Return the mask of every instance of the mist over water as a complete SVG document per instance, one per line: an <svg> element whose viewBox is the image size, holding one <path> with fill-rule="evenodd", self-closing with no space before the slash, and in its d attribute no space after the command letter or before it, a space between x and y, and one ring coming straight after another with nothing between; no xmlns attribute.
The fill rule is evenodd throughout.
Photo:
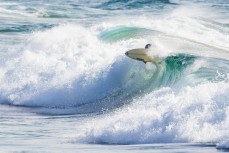
<svg viewBox="0 0 229 153"><path fill-rule="evenodd" d="M19 116L25 112L34 115L39 122L46 123L42 116L55 116L68 118L65 124L71 124L71 129L66 133L60 131L64 136L58 135L58 129L54 129L59 137L74 144L144 144L167 143L211 143L219 149L228 149L229 133L229 104L228 99L229 87L228 83L229 61L229 49L228 2L222 1L190 1L180 0L168 1L164 0L142 1L112 1L71 1L65 2L59 1L51 2L33 1L29 3L25 1L0 1L0 55L0 107L9 111L3 111L2 116L12 118L14 109L21 110L16 112ZM160 64L156 66L152 63L145 63L133 60L125 56L126 51L136 48L143 48L148 42L152 44L151 56L158 56L161 60ZM54 123L58 128L60 123ZM74 119L70 120L72 114Z"/></svg>

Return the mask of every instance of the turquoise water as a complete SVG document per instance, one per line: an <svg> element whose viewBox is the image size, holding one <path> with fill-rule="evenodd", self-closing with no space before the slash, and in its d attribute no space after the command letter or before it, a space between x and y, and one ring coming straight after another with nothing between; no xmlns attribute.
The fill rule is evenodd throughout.
<svg viewBox="0 0 229 153"><path fill-rule="evenodd" d="M229 64L229 2L222 0L212 0L208 1L200 0L146 0L142 1L134 0L127 1L121 0L86 1L76 0L62 1L58 0L40 1L13 0L9 1L0 0L0 121L0 152L175 152L219 152L228 151L229 145L229 86L228 82ZM158 56L161 60L157 65L135 61L125 56L125 52L134 48L142 48L149 43L153 44L148 56Z"/></svg>

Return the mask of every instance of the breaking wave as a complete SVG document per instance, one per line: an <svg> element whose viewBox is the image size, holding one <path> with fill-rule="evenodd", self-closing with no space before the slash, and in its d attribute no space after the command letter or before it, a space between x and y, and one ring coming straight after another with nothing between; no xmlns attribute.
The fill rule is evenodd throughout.
<svg viewBox="0 0 229 153"><path fill-rule="evenodd" d="M27 40L14 48L18 52L1 62L0 70L0 104L22 106L34 112L49 114L63 114L94 113L99 114L87 118L87 122L78 126L79 130L75 137L74 142L83 143L128 144L174 142L208 142L217 144L217 148L226 148L228 140L229 110L228 96L229 88L228 82L229 62L228 46L229 42L227 34L229 30L226 24L215 22L208 18L199 18L194 15L186 15L183 9L178 9L170 15L157 18L147 17L134 17L127 20L120 19L104 23L92 25L69 24L49 27L44 30L30 33ZM157 66L151 63L144 64L143 62L135 61L125 56L125 52L131 49L144 47L146 43L151 43L154 49L158 51L161 61ZM8 33L16 29L5 29ZM27 27L23 27L25 31L30 31Z"/></svg>

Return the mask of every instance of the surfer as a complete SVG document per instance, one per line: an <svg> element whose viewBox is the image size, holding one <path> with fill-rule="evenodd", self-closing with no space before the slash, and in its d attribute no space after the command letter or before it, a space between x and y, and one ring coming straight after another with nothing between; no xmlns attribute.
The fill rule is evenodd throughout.
<svg viewBox="0 0 229 153"><path fill-rule="evenodd" d="M151 46L151 44L147 44L145 47L145 49L149 49Z"/></svg>

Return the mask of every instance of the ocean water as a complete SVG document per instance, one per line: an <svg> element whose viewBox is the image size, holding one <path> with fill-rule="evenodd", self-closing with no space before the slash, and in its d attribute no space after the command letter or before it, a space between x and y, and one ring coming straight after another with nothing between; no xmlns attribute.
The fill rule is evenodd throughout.
<svg viewBox="0 0 229 153"><path fill-rule="evenodd" d="M229 151L229 0L224 0L101 0L70 0L66 1L58 0L41 0L37 1L17 0L0 0L0 122L0 152L84 152L151 152L160 153L223 152ZM160 64L156 66L152 63L145 64L139 61L133 60L125 56L126 51L136 48L143 48L147 43L152 43L152 51L149 56L157 56L161 59Z"/></svg>

